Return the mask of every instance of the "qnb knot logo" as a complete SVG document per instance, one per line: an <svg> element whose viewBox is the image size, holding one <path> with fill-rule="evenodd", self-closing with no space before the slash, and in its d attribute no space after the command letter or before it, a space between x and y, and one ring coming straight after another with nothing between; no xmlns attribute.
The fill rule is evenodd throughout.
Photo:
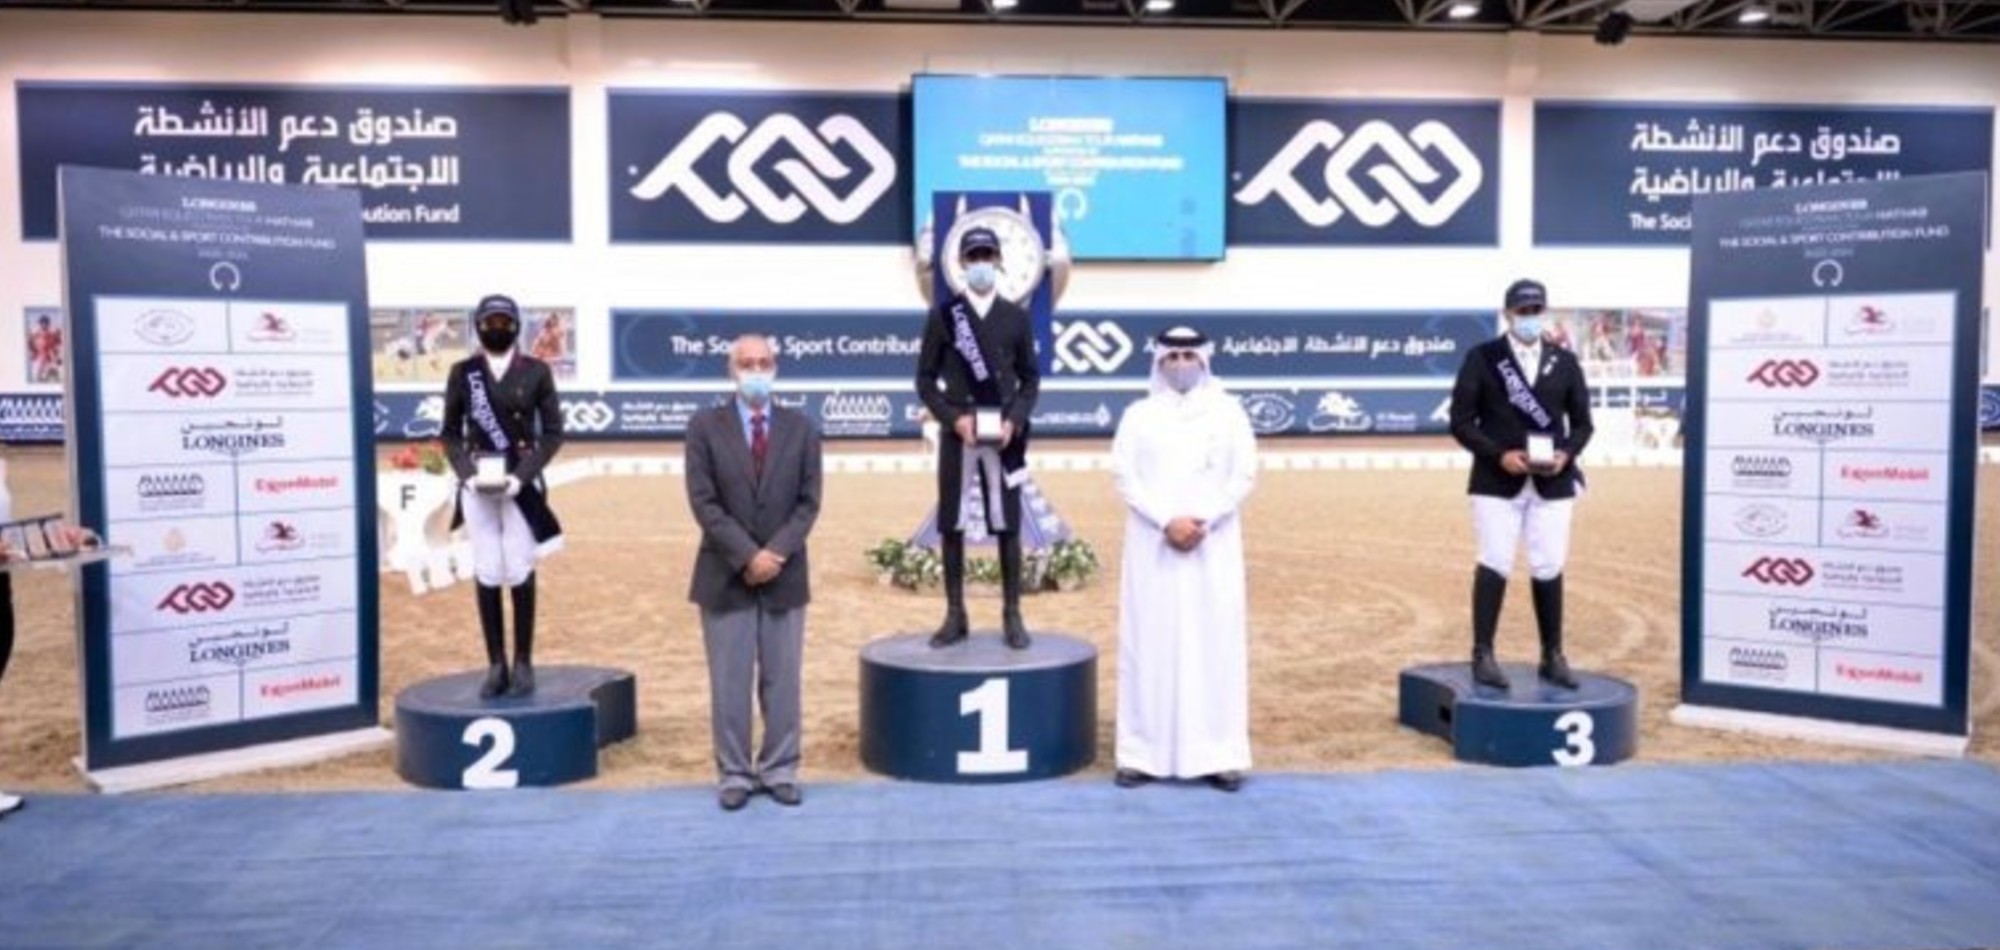
<svg viewBox="0 0 2000 950"><path fill-rule="evenodd" d="M609 430L616 422L616 411L602 400L567 401L561 404L566 430L583 433L600 433Z"/></svg>
<svg viewBox="0 0 2000 950"><path fill-rule="evenodd" d="M1746 381L1757 383L1767 388L1808 388L1821 377L1821 372L1815 363L1809 360L1774 359L1765 361L1759 365L1746 377Z"/></svg>
<svg viewBox="0 0 2000 950"><path fill-rule="evenodd" d="M219 371L209 367L169 367L161 372L148 387L148 391L174 398L213 398L224 391L228 384L227 377Z"/></svg>
<svg viewBox="0 0 2000 950"><path fill-rule="evenodd" d="M225 582L202 583L198 582L178 585L166 594L156 605L156 609L181 614L217 612L227 608L237 598L233 588Z"/></svg>
<svg viewBox="0 0 2000 950"><path fill-rule="evenodd" d="M1764 585L1789 586L1798 587L1810 583L1816 575L1810 563L1804 559L1763 557L1758 559L1743 571L1741 576L1755 580Z"/></svg>
<svg viewBox="0 0 2000 950"><path fill-rule="evenodd" d="M1055 322L1052 327L1054 339L1054 366L1059 372L1113 374L1131 357L1136 348L1132 339L1116 322L1106 320L1093 323L1083 321Z"/></svg>
<svg viewBox="0 0 2000 950"><path fill-rule="evenodd" d="M898 173L897 159L861 121L846 113L831 115L813 128L789 113L772 113L753 126L731 112L710 112L628 191L639 200L652 201L677 191L705 217L716 224L734 223L753 210L777 225L794 223L810 211L835 224L853 224L893 187ZM696 168L712 150L727 146L726 187L720 190L702 177ZM783 183L768 182L760 168L772 152L791 155L771 163L769 168ZM866 165L858 169L833 150L843 145Z"/></svg>
<svg viewBox="0 0 2000 950"><path fill-rule="evenodd" d="M1378 229L1405 218L1425 228L1444 226L1479 190L1484 180L1483 166L1472 150L1444 123L1431 119L1415 125L1406 135L1384 120L1370 120L1348 133L1325 119L1307 122L1232 198L1240 204L1256 206L1275 196L1311 227L1329 227L1349 215L1363 225ZM1302 168L1326 152L1319 173L1329 195L1317 196L1298 178ZM1372 194L1361 182L1365 177L1382 195ZM1426 189L1436 190L1436 198L1426 197Z"/></svg>

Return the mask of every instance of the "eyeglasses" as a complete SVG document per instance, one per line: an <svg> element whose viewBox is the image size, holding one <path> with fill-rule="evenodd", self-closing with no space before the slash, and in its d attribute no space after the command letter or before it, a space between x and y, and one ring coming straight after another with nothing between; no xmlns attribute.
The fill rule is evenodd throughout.
<svg viewBox="0 0 2000 950"><path fill-rule="evenodd" d="M1541 305L1531 305L1512 309L1510 313L1519 316L1536 316L1544 313L1545 307Z"/></svg>

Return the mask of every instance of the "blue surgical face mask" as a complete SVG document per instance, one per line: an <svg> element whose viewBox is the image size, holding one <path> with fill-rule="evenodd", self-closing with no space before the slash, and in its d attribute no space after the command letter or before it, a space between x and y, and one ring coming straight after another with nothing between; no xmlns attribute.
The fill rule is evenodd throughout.
<svg viewBox="0 0 2000 950"><path fill-rule="evenodd" d="M1525 344L1533 343L1541 338L1544 328L1544 321L1541 315L1516 315L1513 319L1512 332L1519 341Z"/></svg>
<svg viewBox="0 0 2000 950"><path fill-rule="evenodd" d="M1164 369L1165 377L1170 387L1179 393L1185 394L1200 385L1206 375L1206 368L1197 361L1183 361L1169 364Z"/></svg>
<svg viewBox="0 0 2000 950"><path fill-rule="evenodd" d="M744 372L739 374L737 381L738 392L744 400L753 406L761 407L769 402L775 378L775 373L767 372Z"/></svg>
<svg viewBox="0 0 2000 950"><path fill-rule="evenodd" d="M965 275L968 288L977 293L983 294L992 292L997 282L998 270L994 263L986 261L979 261L967 265Z"/></svg>

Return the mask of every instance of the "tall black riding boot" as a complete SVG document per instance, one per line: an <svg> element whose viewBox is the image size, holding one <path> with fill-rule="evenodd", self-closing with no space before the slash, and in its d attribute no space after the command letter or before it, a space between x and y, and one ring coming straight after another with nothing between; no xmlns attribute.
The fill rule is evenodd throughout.
<svg viewBox="0 0 2000 950"><path fill-rule="evenodd" d="M489 664L489 671L480 689L481 698L491 698L505 692L508 686L504 638L504 622L502 611L501 591L500 587L478 584L476 590L478 613Z"/></svg>
<svg viewBox="0 0 2000 950"><path fill-rule="evenodd" d="M1031 640L1020 611L1022 576L1022 559L1021 540L1018 531L998 534L1004 600L1003 621L1004 640L1008 647L1019 650L1028 648Z"/></svg>
<svg viewBox="0 0 2000 950"><path fill-rule="evenodd" d="M1495 658L1494 645L1498 622L1504 601L1507 581L1505 576L1481 564L1476 568L1473 589L1473 621L1474 643L1472 658L1472 672L1476 683L1499 689L1509 689L1510 683Z"/></svg>
<svg viewBox="0 0 2000 950"><path fill-rule="evenodd" d="M1563 600L1562 577L1558 576L1547 580L1533 580L1530 585L1542 651L1538 674L1541 679L1569 689L1576 689L1578 684L1570 669L1562 650L1563 626Z"/></svg>
<svg viewBox="0 0 2000 950"><path fill-rule="evenodd" d="M945 618L930 640L931 647L939 648L965 641L969 635L969 623L964 602L965 555L963 533L954 531L944 531L941 536L944 583L948 606Z"/></svg>
<svg viewBox="0 0 2000 950"><path fill-rule="evenodd" d="M515 630L515 657L508 693L512 696L525 696L533 693L535 686L532 658L536 610L535 575L531 572L523 582L511 589L511 597Z"/></svg>

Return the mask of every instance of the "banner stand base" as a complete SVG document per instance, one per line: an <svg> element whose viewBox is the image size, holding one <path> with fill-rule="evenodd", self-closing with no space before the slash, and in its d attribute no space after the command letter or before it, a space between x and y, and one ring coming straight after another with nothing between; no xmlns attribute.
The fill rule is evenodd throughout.
<svg viewBox="0 0 2000 950"><path fill-rule="evenodd" d="M1969 745L1969 737L1726 708L1683 704L1671 710L1669 720L1676 725L1764 735L1892 752L1944 758L1964 758Z"/></svg>
<svg viewBox="0 0 2000 950"><path fill-rule="evenodd" d="M394 739L391 731L380 726L135 765L88 771L81 756L72 762L97 792L115 794L168 787L261 770L301 765L389 746Z"/></svg>

